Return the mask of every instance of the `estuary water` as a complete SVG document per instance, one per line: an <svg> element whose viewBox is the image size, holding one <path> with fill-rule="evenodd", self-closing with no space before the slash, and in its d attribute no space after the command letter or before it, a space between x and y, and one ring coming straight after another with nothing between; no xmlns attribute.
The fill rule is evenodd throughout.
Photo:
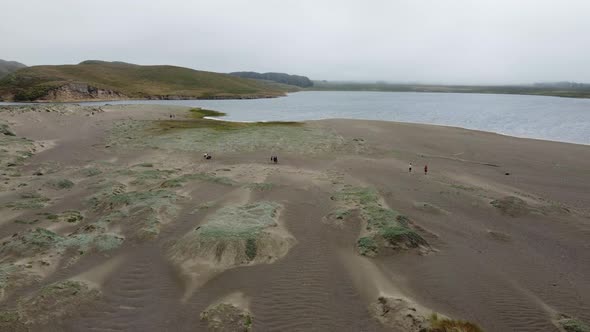
<svg viewBox="0 0 590 332"><path fill-rule="evenodd" d="M590 144L590 99L583 99L537 96L485 94L435 93L390 92L325 92L307 91L290 94L286 97L267 99L245 100L140 100L80 103L91 105L118 104L158 104L200 107L223 112L229 114L223 119L233 121L297 121L336 118L381 120L453 126L493 132L513 136L586 144Z"/></svg>

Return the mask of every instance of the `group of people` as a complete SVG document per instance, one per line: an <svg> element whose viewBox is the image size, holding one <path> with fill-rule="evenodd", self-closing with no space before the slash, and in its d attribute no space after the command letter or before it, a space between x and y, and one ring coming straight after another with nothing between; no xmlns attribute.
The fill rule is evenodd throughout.
<svg viewBox="0 0 590 332"><path fill-rule="evenodd" d="M428 167L427 163L424 167L424 174L426 175L428 172ZM411 162L409 164L409 173L413 172L412 171L412 168L413 166Z"/></svg>
<svg viewBox="0 0 590 332"><path fill-rule="evenodd" d="M271 162L275 163L276 165L278 162L278 157L276 156L271 156L270 158Z"/></svg>
<svg viewBox="0 0 590 332"><path fill-rule="evenodd" d="M210 154L206 153L203 155L203 158L208 160L212 159L212 156Z"/></svg>

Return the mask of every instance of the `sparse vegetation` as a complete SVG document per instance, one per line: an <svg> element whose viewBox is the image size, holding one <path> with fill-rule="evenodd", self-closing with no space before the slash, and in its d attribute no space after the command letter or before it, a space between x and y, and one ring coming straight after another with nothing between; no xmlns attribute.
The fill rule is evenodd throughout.
<svg viewBox="0 0 590 332"><path fill-rule="evenodd" d="M484 332L481 328L475 324L467 321L444 318L439 317L436 313L433 313L430 318L430 328L428 328L427 332Z"/></svg>
<svg viewBox="0 0 590 332"><path fill-rule="evenodd" d="M266 191L271 190L274 186L274 184L266 182L261 182L263 183L252 183L247 185L248 188L254 191Z"/></svg>
<svg viewBox="0 0 590 332"><path fill-rule="evenodd" d="M353 187L347 187L335 195L334 198L359 207L361 216L366 223L366 228L367 234L357 241L357 246L360 254L367 256L373 256L377 254L382 247L399 248L415 248L421 246L428 246L428 243L417 233L410 227L408 219L394 210L382 207L378 194L374 189Z"/></svg>
<svg viewBox="0 0 590 332"><path fill-rule="evenodd" d="M587 324L577 319L573 318L563 315L558 321L557 319L557 323L564 331L569 332L590 332L590 325Z"/></svg>
<svg viewBox="0 0 590 332"><path fill-rule="evenodd" d="M50 187L57 190L66 189L70 189L74 186L73 182L67 179L53 179L46 182L46 184Z"/></svg>
<svg viewBox="0 0 590 332"><path fill-rule="evenodd" d="M81 170L82 174L87 177L92 177L100 174L103 172L99 169L94 167L89 167Z"/></svg>
<svg viewBox="0 0 590 332"><path fill-rule="evenodd" d="M203 311L200 315L201 320L206 321L208 325L208 330L219 331L249 331L252 329L253 321L252 315L248 312L237 307L231 304L223 303L222 303L208 307L205 311Z"/></svg>
<svg viewBox="0 0 590 332"><path fill-rule="evenodd" d="M197 173L193 174L185 174L181 176L168 180L164 181L159 187L166 188L172 188L181 187L187 182L197 180L215 183L230 186L236 184L232 179L225 177L221 177L211 173Z"/></svg>

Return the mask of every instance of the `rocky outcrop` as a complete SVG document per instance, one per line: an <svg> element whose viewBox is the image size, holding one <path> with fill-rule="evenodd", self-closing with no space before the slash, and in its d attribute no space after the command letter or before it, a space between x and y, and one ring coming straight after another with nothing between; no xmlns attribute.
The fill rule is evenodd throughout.
<svg viewBox="0 0 590 332"><path fill-rule="evenodd" d="M128 97L121 93L113 90L97 88L84 83L69 83L47 91L47 94L37 99L36 101L72 101L95 100L106 100L127 99Z"/></svg>

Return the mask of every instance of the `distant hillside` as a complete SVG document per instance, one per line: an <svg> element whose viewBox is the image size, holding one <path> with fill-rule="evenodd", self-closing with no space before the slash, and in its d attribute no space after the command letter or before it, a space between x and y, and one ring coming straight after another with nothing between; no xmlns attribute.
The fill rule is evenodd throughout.
<svg viewBox="0 0 590 332"><path fill-rule="evenodd" d="M313 86L313 82L308 78L304 76L295 75L291 75L283 73L275 73L271 72L267 73L247 72L233 72L229 74L231 75L244 78L273 81L278 83L297 86L300 87L305 88Z"/></svg>
<svg viewBox="0 0 590 332"><path fill-rule="evenodd" d="M0 78L1 78L21 68L23 68L27 66L23 64L15 61L7 61L0 59Z"/></svg>
<svg viewBox="0 0 590 332"><path fill-rule="evenodd" d="M396 92L430 92L453 93L470 93L503 94L538 95L563 97L584 98L590 98L590 85L586 84L572 83L539 83L532 85L469 85L440 85L418 84L402 84L379 82L374 83L358 82L330 81L315 81L312 90L323 91L373 91Z"/></svg>
<svg viewBox="0 0 590 332"><path fill-rule="evenodd" d="M286 90L280 87L224 74L194 70L187 68L163 65L155 66L146 66L130 64L122 62L107 62L95 60L89 60L76 65L42 66L28 67L8 75L0 80L0 99L19 101L67 101L133 99L242 99L276 97L284 95Z"/></svg>

